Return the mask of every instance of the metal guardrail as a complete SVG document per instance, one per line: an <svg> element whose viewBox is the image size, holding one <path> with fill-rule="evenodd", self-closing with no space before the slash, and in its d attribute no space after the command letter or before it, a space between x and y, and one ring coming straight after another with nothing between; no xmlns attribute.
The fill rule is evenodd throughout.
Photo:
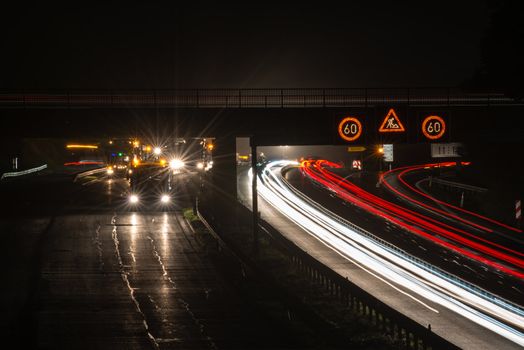
<svg viewBox="0 0 524 350"><path fill-rule="evenodd" d="M474 192L480 193L484 193L488 191L486 188L483 188L475 186L464 184L446 180L435 178L433 177L429 179L430 183L440 184L442 185L464 190Z"/></svg>
<svg viewBox="0 0 524 350"><path fill-rule="evenodd" d="M291 108L358 107L398 104L429 106L433 105L446 106L524 105L524 101L511 98L501 93L473 93L454 88L347 88L343 89L325 88L269 89L189 89L167 90L127 90L123 91L89 90L64 91L60 90L38 91L0 91L0 108L171 108L175 107L186 108Z"/></svg>
<svg viewBox="0 0 524 350"><path fill-rule="evenodd" d="M266 221L260 220L263 229L270 237L281 245L287 247L292 263L311 281L323 287L332 296L336 298L357 315L366 318L369 323L379 330L397 340L401 340L407 348L416 349L457 349L458 347L388 305L368 292L314 258L283 236Z"/></svg>
<svg viewBox="0 0 524 350"><path fill-rule="evenodd" d="M314 258L280 233L267 222L261 218L260 223L260 232L264 232L272 244L283 253L302 275L312 282L322 287L333 297L343 304L354 313L366 319L372 326L390 336L394 339L403 341L406 347L414 349L456 349L457 347L426 328L383 302L349 280L343 277L324 264ZM234 211L238 214L238 224L247 227L251 224L251 210L246 207L239 202L230 205L218 206L215 202L212 208L207 207L203 215L208 218L208 224L212 226L222 218L231 216ZM220 213L210 213L218 210ZM220 235L219 231L215 233Z"/></svg>
<svg viewBox="0 0 524 350"><path fill-rule="evenodd" d="M103 168L98 168L82 172L75 175L73 182L77 182L78 179L83 177L96 174L101 172L106 171L106 167L101 167Z"/></svg>
<svg viewBox="0 0 524 350"><path fill-rule="evenodd" d="M45 164L38 167L33 168L17 172L9 172L3 173L0 179L1 180L8 177L15 177L37 172L43 170L47 168L47 164Z"/></svg>
<svg viewBox="0 0 524 350"><path fill-rule="evenodd" d="M466 287L471 291L479 295L493 299L506 305L500 305L507 309L513 308L523 310L523 307L499 296L489 292L469 282L427 262L410 254L385 240L358 226L333 213L330 213L330 217L334 220L353 229L360 234L375 242L383 247L395 252L404 258L425 270L438 274L449 281L460 284ZM311 200L288 182L284 176L280 179L285 183L290 190L314 207L319 210L326 210L315 202ZM282 171L284 172L289 169L283 169Z"/></svg>

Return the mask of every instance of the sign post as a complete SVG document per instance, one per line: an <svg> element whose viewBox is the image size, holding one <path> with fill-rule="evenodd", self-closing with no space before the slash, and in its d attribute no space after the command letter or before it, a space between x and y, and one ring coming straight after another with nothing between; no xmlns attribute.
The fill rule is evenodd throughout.
<svg viewBox="0 0 524 350"><path fill-rule="evenodd" d="M521 200L519 199L515 201L515 216L517 223L518 227L522 226L521 225L522 218L521 213Z"/></svg>
<svg viewBox="0 0 524 350"><path fill-rule="evenodd" d="M257 179L257 147L253 137L250 139L251 145L251 168L253 177L252 178L252 202L253 224L253 247L255 254L258 253L258 227L259 223L258 202Z"/></svg>

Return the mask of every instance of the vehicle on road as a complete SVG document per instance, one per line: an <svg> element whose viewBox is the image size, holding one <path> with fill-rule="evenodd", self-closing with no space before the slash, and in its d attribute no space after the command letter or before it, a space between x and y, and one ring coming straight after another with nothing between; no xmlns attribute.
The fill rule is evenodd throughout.
<svg viewBox="0 0 524 350"><path fill-rule="evenodd" d="M173 204L173 196L174 192L173 183L173 173L165 162L149 162L135 165L130 171L129 176L129 189L127 197L130 205L134 207L161 208L166 208Z"/></svg>

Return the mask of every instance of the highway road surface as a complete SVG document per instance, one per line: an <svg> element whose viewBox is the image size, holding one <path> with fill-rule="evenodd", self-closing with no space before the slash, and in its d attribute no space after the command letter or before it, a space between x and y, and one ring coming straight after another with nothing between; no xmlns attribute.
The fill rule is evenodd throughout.
<svg viewBox="0 0 524 350"><path fill-rule="evenodd" d="M2 314L0 327L4 340L16 348L69 349L294 349L310 348L299 334L268 317L247 299L224 275L204 251L178 207L165 211L127 208L123 197L127 184L124 180L108 178L99 174L75 183L67 176L44 176L2 185L0 189L4 206L0 218L3 275L0 302Z"/></svg>
<svg viewBox="0 0 524 350"><path fill-rule="evenodd" d="M431 325L432 331L462 348L479 349L508 348L520 348L524 344L521 309L512 310L514 304L487 306L470 290L457 290L452 286L446 286L449 280L438 280L443 276L437 275L420 277L424 272L406 272L405 260L397 263L397 258L383 247L375 245L371 246L369 240L364 240L358 235L330 223L330 219L322 216L325 210L320 206L321 214L311 211L308 207L320 208L309 200L291 189L285 184L281 186L280 170L284 164L275 163L272 170L267 167L260 180L259 189L261 196L260 210L262 217L308 253L388 304L424 326ZM245 172L239 174L239 193L243 201L249 205L250 197L249 179ZM505 316L509 317L502 324L497 321ZM454 293L447 293L453 288ZM274 195L281 190L280 195ZM414 268L421 268L421 264Z"/></svg>

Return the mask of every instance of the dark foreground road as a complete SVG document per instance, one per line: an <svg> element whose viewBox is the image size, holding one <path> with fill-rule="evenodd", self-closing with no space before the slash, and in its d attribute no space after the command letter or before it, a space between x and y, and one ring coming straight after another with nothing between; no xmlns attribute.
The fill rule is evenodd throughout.
<svg viewBox="0 0 524 350"><path fill-rule="evenodd" d="M179 209L168 212L122 210L118 203L120 191L126 187L124 181L95 180L86 185L41 179L21 185L3 184L1 189L4 205L0 221L2 249L1 327L4 341L14 342L15 348L70 349L267 349L309 348L299 334L273 321L236 288L206 253Z"/></svg>

